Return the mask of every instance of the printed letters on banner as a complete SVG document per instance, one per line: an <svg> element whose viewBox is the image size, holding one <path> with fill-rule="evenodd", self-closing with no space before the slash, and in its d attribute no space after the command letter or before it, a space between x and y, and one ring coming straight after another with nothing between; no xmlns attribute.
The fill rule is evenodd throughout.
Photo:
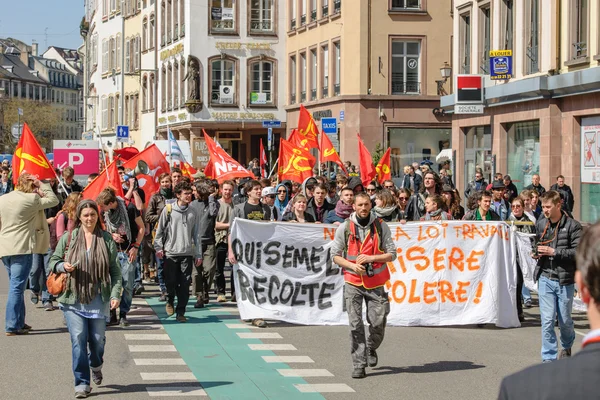
<svg viewBox="0 0 600 400"><path fill-rule="evenodd" d="M439 326L493 323L500 327L520 327L516 310L516 267L515 244L509 226L502 222L447 221L442 223L424 222L403 225L398 223L389 224L399 258L388 264L392 278L385 284L391 307L387 324L399 326ZM342 310L344 281L341 268L332 263L329 251L337 227L332 225L293 224L289 223L263 223L237 219L232 226L232 243L238 262L234 268L238 305L242 319L260 318L280 320L299 324L330 325L347 323L347 316Z"/></svg>

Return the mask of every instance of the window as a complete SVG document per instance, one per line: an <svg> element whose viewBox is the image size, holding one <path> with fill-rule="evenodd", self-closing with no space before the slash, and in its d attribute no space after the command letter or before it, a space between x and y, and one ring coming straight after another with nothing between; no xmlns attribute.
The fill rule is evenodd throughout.
<svg viewBox="0 0 600 400"><path fill-rule="evenodd" d="M177 40L179 36L179 22L178 17L179 7L178 0L173 0L173 6L172 10L173 16L173 40Z"/></svg>
<svg viewBox="0 0 600 400"><path fill-rule="evenodd" d="M180 27L180 37L183 37L185 34L185 0L180 0L180 9L179 13Z"/></svg>
<svg viewBox="0 0 600 400"><path fill-rule="evenodd" d="M147 49L148 47L147 46L148 40L147 42L148 36L148 19L144 17L143 22L142 41L142 51L148 50Z"/></svg>
<svg viewBox="0 0 600 400"><path fill-rule="evenodd" d="M109 123L108 128L110 129L114 129L115 109L114 98L113 96L109 96L108 103L108 115Z"/></svg>
<svg viewBox="0 0 600 400"><path fill-rule="evenodd" d="M236 66L237 60L231 59L223 59L220 58L210 61L211 69L211 103L216 105L221 104L237 104L236 97L235 82Z"/></svg>
<svg viewBox="0 0 600 400"><path fill-rule="evenodd" d="M300 0L300 26L304 26L306 23L306 0Z"/></svg>
<svg viewBox="0 0 600 400"><path fill-rule="evenodd" d="M480 73L485 74L489 74L489 54L491 41L490 26L490 6L486 7L480 8L479 35L479 67Z"/></svg>
<svg viewBox="0 0 600 400"><path fill-rule="evenodd" d="M156 32L155 19L155 17L153 13L150 17L150 25L148 41L148 49L153 49L154 47L154 40Z"/></svg>
<svg viewBox="0 0 600 400"><path fill-rule="evenodd" d="M107 9L109 8L108 3L109 0L103 0L102 9L102 15L103 19L106 18L107 18L109 10Z"/></svg>
<svg viewBox="0 0 600 400"><path fill-rule="evenodd" d="M180 64L180 96L181 106L185 105L186 98L185 83L185 62L183 58L182 57ZM202 88L200 88L200 97L202 92ZM200 76L202 76L202 74L200 71Z"/></svg>
<svg viewBox="0 0 600 400"><path fill-rule="evenodd" d="M166 11L166 35L167 35L166 39L167 43L171 43L172 37L172 0L167 0Z"/></svg>
<svg viewBox="0 0 600 400"><path fill-rule="evenodd" d="M329 0L321 0L322 2L322 11L321 16L322 18L328 16L329 14Z"/></svg>
<svg viewBox="0 0 600 400"><path fill-rule="evenodd" d="M116 47L116 56L114 68L118 71L120 71L121 67L121 62L122 58L121 53L121 35L120 33L116 35L116 39L115 43Z"/></svg>
<svg viewBox="0 0 600 400"><path fill-rule="evenodd" d="M108 71L108 44L106 39L105 38L102 42L102 73L107 73Z"/></svg>
<svg viewBox="0 0 600 400"><path fill-rule="evenodd" d="M403 9L412 10L419 10L421 9L420 0L392 0L391 4L392 10L396 9L400 9L405 10Z"/></svg>
<svg viewBox="0 0 600 400"><path fill-rule="evenodd" d="M291 2L291 13L290 30L292 30L296 29L297 11L297 4L296 0L287 0Z"/></svg>
<svg viewBox="0 0 600 400"><path fill-rule="evenodd" d="M318 50L314 49L310 51L310 64L311 68L310 81L311 81L310 85L311 89L310 98L311 101L317 99L317 80L318 68L317 51Z"/></svg>
<svg viewBox="0 0 600 400"><path fill-rule="evenodd" d="M130 96L128 95L126 95L124 99L124 106L125 110L124 117L124 121L128 124L129 124L130 118L130 112L131 108L130 103Z"/></svg>
<svg viewBox="0 0 600 400"><path fill-rule="evenodd" d="M502 0L501 7L501 37L500 44L503 50L514 50L514 0Z"/></svg>
<svg viewBox="0 0 600 400"><path fill-rule="evenodd" d="M114 38L110 38L109 45L109 67L110 71L109 72L113 69L115 69L116 61L116 53L115 40Z"/></svg>
<svg viewBox="0 0 600 400"><path fill-rule="evenodd" d="M572 40L571 58L574 59L587 57L588 53L588 21L589 7L588 0L573 0L573 3L571 7L572 16L571 17L571 34Z"/></svg>
<svg viewBox="0 0 600 400"><path fill-rule="evenodd" d="M172 110L173 104L172 93L173 93L172 89L173 81L173 68L171 64L168 65L167 76L167 110Z"/></svg>
<svg viewBox="0 0 600 400"><path fill-rule="evenodd" d="M329 49L327 45L323 45L321 49L322 63L322 70L321 74L322 82L322 91L321 94L323 99L329 97Z"/></svg>
<svg viewBox="0 0 600 400"><path fill-rule="evenodd" d="M162 67L161 76L161 93L160 91L161 97L161 108L162 112L166 112L166 80L167 82L166 67L164 66Z"/></svg>
<svg viewBox="0 0 600 400"><path fill-rule="evenodd" d="M165 0L163 0L161 4L161 10L160 17L161 15L160 26L161 42L161 46L165 46L166 42L166 25L165 27L166 19L166 4Z"/></svg>
<svg viewBox="0 0 600 400"><path fill-rule="evenodd" d="M508 141L508 156L507 160L508 164L508 172L519 191L532 183L532 176L540 173L540 140L539 121L529 121L510 124L506 126Z"/></svg>
<svg viewBox="0 0 600 400"><path fill-rule="evenodd" d="M173 80L173 93L174 97L173 104L173 108L175 109L179 108L180 105L179 100L179 85L180 81L179 72L179 66L176 60L173 67L174 71Z"/></svg>
<svg viewBox="0 0 600 400"><path fill-rule="evenodd" d="M211 4L210 17L211 23L210 27L211 31L220 32L236 32L236 21L235 19L237 10L235 9L237 2L233 0L210 0Z"/></svg>
<svg viewBox="0 0 600 400"><path fill-rule="evenodd" d="M525 51L525 73L528 74L539 72L539 0L526 0L525 9L526 16L525 25L525 40L527 41Z"/></svg>
<svg viewBox="0 0 600 400"><path fill-rule="evenodd" d="M334 70L335 75L334 80L335 78L334 85L334 96L340 95L341 91L340 92L341 86L340 88L341 76L341 49L340 42L336 42L334 44L334 48L335 54L334 52L335 72Z"/></svg>
<svg viewBox="0 0 600 400"><path fill-rule="evenodd" d="M98 36L96 33L93 37L92 42L92 64L94 67L97 66L98 62Z"/></svg>
<svg viewBox="0 0 600 400"><path fill-rule="evenodd" d="M300 100L303 104L306 100L306 82L307 74L306 67L307 69L306 58L306 54L301 52L300 57L300 88L301 94L300 92L301 98Z"/></svg>
<svg viewBox="0 0 600 400"><path fill-rule="evenodd" d="M134 97L133 110L134 114L133 115L134 119L133 124L134 129L139 129L139 93L136 93Z"/></svg>
<svg viewBox="0 0 600 400"><path fill-rule="evenodd" d="M125 42L125 71L123 72L130 72L131 68L131 62L130 45L130 41L128 38Z"/></svg>
<svg viewBox="0 0 600 400"><path fill-rule="evenodd" d="M416 41L406 41L394 40L392 43L391 94L416 94L420 93L419 69L420 61L420 42Z"/></svg>
<svg viewBox="0 0 600 400"><path fill-rule="evenodd" d="M135 46L134 59L134 67L136 72L139 71L140 67L140 59L141 61L140 54L140 44L141 40L140 36L137 36L134 41Z"/></svg>
<svg viewBox="0 0 600 400"><path fill-rule="evenodd" d="M289 76L290 82L290 100L289 104L295 104L296 102L296 85L297 73L296 56L291 56L290 59L290 72Z"/></svg>
<svg viewBox="0 0 600 400"><path fill-rule="evenodd" d="M155 78L154 74L151 74L150 76L148 92L149 93L148 98L148 110L152 111L153 110L155 109L154 105L155 93Z"/></svg>
<svg viewBox="0 0 600 400"><path fill-rule="evenodd" d="M316 21L317 17L317 0L310 0L311 7L310 16L310 22L312 22Z"/></svg>
<svg viewBox="0 0 600 400"><path fill-rule="evenodd" d="M117 0L110 0L111 6L110 10L111 12L111 13L116 11L117 7L116 2L117 4ZM120 4L120 1L119 2Z"/></svg>
<svg viewBox="0 0 600 400"><path fill-rule="evenodd" d="M122 124L122 105L120 100L120 96L118 93L115 97L115 108L117 109L117 113L115 115L115 121L114 126Z"/></svg>
<svg viewBox="0 0 600 400"><path fill-rule="evenodd" d="M463 74L470 74L471 68L471 25L470 14L461 14L459 22L459 37L460 41L459 48L459 52L460 72Z"/></svg>
<svg viewBox="0 0 600 400"><path fill-rule="evenodd" d="M274 0L250 0L250 32L253 33L274 32L274 23L273 19L274 13Z"/></svg>
<svg viewBox="0 0 600 400"><path fill-rule="evenodd" d="M341 11L341 0L334 0L334 10L333 14L339 14Z"/></svg>
<svg viewBox="0 0 600 400"><path fill-rule="evenodd" d="M144 74L142 81L142 105L141 109L143 113L144 112L148 109L147 105L148 95L148 76Z"/></svg>
<svg viewBox="0 0 600 400"><path fill-rule="evenodd" d="M275 65L274 61L259 61L250 61L250 99L249 103L253 105L270 104L274 104L274 81L273 74L275 70Z"/></svg>

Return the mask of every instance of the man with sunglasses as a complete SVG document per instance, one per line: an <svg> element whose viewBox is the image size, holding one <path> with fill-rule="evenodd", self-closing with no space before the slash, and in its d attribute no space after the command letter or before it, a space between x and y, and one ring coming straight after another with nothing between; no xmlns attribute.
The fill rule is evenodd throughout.
<svg viewBox="0 0 600 400"><path fill-rule="evenodd" d="M276 196L276 192L274 187L270 186L262 189L262 203L266 205L270 208L271 212L270 221L279 221L279 214L277 209L274 205Z"/></svg>
<svg viewBox="0 0 600 400"><path fill-rule="evenodd" d="M541 196L543 215L536 221L536 243L534 247L534 258L539 259L533 277L538 280L538 289L540 313L542 324L542 343L541 356L544 363L571 356L571 348L575 338L574 324L571 315L573 300L576 265L575 260L576 249L579 243L582 230L581 224L562 211L560 194L553 189ZM559 326L562 349L559 356L556 334L554 325L558 313Z"/></svg>
<svg viewBox="0 0 600 400"><path fill-rule="evenodd" d="M383 188L388 190L391 191L395 190L397 188L392 180L385 180L383 183Z"/></svg>

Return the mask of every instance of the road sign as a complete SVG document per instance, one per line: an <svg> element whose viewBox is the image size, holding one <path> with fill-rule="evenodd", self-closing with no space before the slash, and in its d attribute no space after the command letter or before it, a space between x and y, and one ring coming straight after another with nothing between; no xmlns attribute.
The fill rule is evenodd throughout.
<svg viewBox="0 0 600 400"><path fill-rule="evenodd" d="M117 142L126 143L130 142L129 141L129 126L123 125L118 125L117 128L116 132Z"/></svg>
<svg viewBox="0 0 600 400"><path fill-rule="evenodd" d="M271 151L272 147L273 135L273 128L269 127L268 130L268 138L267 142L268 146L268 151Z"/></svg>
<svg viewBox="0 0 600 400"><path fill-rule="evenodd" d="M489 51L490 61L490 79L495 80L503 80L512 78L513 70L513 63L512 50L502 50L498 51Z"/></svg>
<svg viewBox="0 0 600 400"><path fill-rule="evenodd" d="M340 121L344 121L345 117L345 112L346 111L342 110L340 112Z"/></svg>
<svg viewBox="0 0 600 400"><path fill-rule="evenodd" d="M471 105L465 104L457 104L454 109L455 114L483 114L484 112L484 106L481 104L475 104Z"/></svg>
<svg viewBox="0 0 600 400"><path fill-rule="evenodd" d="M280 128L281 126L281 121L275 120L263 120L262 123L263 128Z"/></svg>
<svg viewBox="0 0 600 400"><path fill-rule="evenodd" d="M23 124L18 124L16 123L11 126L11 132L13 140L16 144L18 142L22 134Z"/></svg>
<svg viewBox="0 0 600 400"><path fill-rule="evenodd" d="M457 104L482 104L484 99L483 79L483 75L457 75L455 88L457 88L455 102Z"/></svg>
<svg viewBox="0 0 600 400"><path fill-rule="evenodd" d="M93 140L94 134L94 132L92 131L82 132L82 140Z"/></svg>
<svg viewBox="0 0 600 400"><path fill-rule="evenodd" d="M22 108L18 108L18 114L19 116L23 116L23 110Z"/></svg>
<svg viewBox="0 0 600 400"><path fill-rule="evenodd" d="M324 118L321 120L322 126L322 131L327 134L332 134L337 133L337 122L336 118Z"/></svg>

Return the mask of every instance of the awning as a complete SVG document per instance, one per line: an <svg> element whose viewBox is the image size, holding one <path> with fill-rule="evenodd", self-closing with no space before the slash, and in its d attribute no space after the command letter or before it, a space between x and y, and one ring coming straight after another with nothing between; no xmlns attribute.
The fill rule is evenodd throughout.
<svg viewBox="0 0 600 400"><path fill-rule="evenodd" d="M439 164L445 161L452 161L453 152L452 149L443 149L436 157L436 162Z"/></svg>

